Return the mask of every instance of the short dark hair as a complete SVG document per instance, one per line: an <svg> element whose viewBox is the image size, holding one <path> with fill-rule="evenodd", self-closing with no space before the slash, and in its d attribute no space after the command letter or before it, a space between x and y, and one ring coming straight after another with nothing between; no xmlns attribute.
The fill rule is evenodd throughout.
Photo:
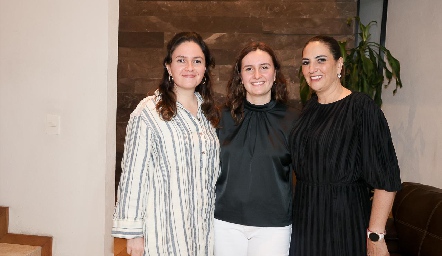
<svg viewBox="0 0 442 256"><path fill-rule="evenodd" d="M303 52L305 48L309 43L318 41L324 43L328 48L332 54L333 58L337 61L341 56L342 58L341 50L338 41L334 38L330 36L322 35L318 35L309 39L305 44L302 51Z"/></svg>
<svg viewBox="0 0 442 256"><path fill-rule="evenodd" d="M161 98L156 105L157 111L163 120L169 121L177 114L176 100L176 96L173 90L174 86L174 81L169 81L169 74L166 68L166 64L170 64L172 61L172 54L179 45L185 42L193 42L199 45L205 57L205 72L202 81L195 89L195 91L200 93L204 101L201 108L206 118L211 122L212 126L217 127L219 122L219 111L214 102L213 95L213 91L211 77L211 70L216 65L208 47L200 35L195 32L179 32L167 44L167 54L164 59L163 63L164 69L163 76L158 89Z"/></svg>
<svg viewBox="0 0 442 256"><path fill-rule="evenodd" d="M268 53L271 57L276 73L276 78L271 90L271 97L272 99L285 104L288 99L288 94L286 80L281 72L281 66L273 50L268 45L263 42L250 42L240 52L236 59L235 64L232 69L231 77L227 86L227 98L226 105L230 110L233 120L234 118L236 124L240 123L244 116L243 105L246 98L246 91L243 84L241 82L241 67L243 58L252 51L260 50Z"/></svg>

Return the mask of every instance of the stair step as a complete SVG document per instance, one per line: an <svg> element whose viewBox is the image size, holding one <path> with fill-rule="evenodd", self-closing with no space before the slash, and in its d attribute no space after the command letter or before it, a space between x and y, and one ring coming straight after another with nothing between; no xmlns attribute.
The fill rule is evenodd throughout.
<svg viewBox="0 0 442 256"><path fill-rule="evenodd" d="M0 256L7 255L28 255L26 254L2 254L4 250L12 248L19 250L23 249L24 251L27 247L38 247L40 252L39 252L38 256L52 256L52 237L46 236L29 235L8 233L9 217L9 207L0 206L0 245L3 247L0 247ZM28 254L33 256L37 254Z"/></svg>
<svg viewBox="0 0 442 256"><path fill-rule="evenodd" d="M22 245L16 244L0 243L0 256L42 256L42 248L38 246Z"/></svg>
<svg viewBox="0 0 442 256"><path fill-rule="evenodd" d="M9 209L8 207L4 207L0 206L0 238L6 234L8 233L9 215Z"/></svg>
<svg viewBox="0 0 442 256"><path fill-rule="evenodd" d="M0 243L14 244L23 245L37 246L41 247L41 256L52 256L52 237L46 236L27 235L21 234L17 234L9 233L0 238Z"/></svg>

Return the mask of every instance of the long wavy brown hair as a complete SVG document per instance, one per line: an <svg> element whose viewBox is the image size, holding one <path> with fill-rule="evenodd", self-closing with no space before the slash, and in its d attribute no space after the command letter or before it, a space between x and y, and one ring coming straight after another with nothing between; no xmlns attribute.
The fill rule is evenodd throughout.
<svg viewBox="0 0 442 256"><path fill-rule="evenodd" d="M158 89L161 97L156 106L157 111L163 120L170 121L175 116L177 112L176 95L174 91L174 81L169 81L169 73L167 72L166 65L172 63L172 55L175 49L181 44L185 42L193 42L199 45L205 57L205 65L206 69L202 81L195 89L196 92L199 92L203 99L203 102L201 108L205 116L215 128L218 126L220 117L219 109L217 107L214 102L211 78L211 69L215 67L215 62L206 44L198 33L194 32L182 32L175 35L167 44L167 54L163 62L164 69L163 76Z"/></svg>
<svg viewBox="0 0 442 256"><path fill-rule="evenodd" d="M229 109L232 117L237 125L240 123L244 117L244 102L246 98L246 90L241 80L242 60L248 54L253 51L260 50L268 53L271 57L276 73L276 79L271 89L271 99L283 103L287 103L288 97L288 92L286 82L286 80L281 72L281 66L273 50L266 44L262 42L251 42L242 49L236 59L235 64L232 70L231 77L227 85L227 96L226 105Z"/></svg>

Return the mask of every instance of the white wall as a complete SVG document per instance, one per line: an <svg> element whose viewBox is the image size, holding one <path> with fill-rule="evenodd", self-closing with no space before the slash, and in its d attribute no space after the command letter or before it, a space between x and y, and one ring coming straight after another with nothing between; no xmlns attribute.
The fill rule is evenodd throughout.
<svg viewBox="0 0 442 256"><path fill-rule="evenodd" d="M383 92L384 103L383 108L389 122L401 169L403 181L410 181L424 183L442 188L442 60L442 52L441 48L442 36L442 17L439 12L442 8L442 1L438 0L419 1L413 0L390 0L388 8L386 47L390 49L393 55L399 59L401 64L401 74L404 86L392 97L392 86Z"/></svg>
<svg viewBox="0 0 442 256"><path fill-rule="evenodd" d="M110 235L112 210L114 201L115 123L118 19L118 1L106 0L80 0L70 1L48 0L0 0L0 205L11 207L9 232L54 236L53 254L58 256L81 255L112 255L112 239ZM47 135L45 125L47 113L61 116L61 135Z"/></svg>

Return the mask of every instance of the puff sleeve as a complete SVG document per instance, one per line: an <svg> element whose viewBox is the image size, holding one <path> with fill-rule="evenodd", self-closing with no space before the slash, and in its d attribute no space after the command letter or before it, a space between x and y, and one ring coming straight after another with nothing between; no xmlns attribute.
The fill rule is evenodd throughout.
<svg viewBox="0 0 442 256"><path fill-rule="evenodd" d="M386 119L382 111L372 100L365 96L362 100L362 105L360 108L360 140L360 147L362 175L366 182L374 188L389 191L398 191L401 187L400 172L398 162L389 127Z"/></svg>

